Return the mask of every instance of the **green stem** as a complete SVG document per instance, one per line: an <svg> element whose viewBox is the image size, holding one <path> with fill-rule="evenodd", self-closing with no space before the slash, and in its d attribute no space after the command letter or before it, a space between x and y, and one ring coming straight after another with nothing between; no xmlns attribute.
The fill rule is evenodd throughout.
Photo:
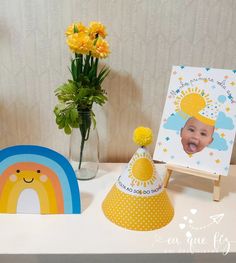
<svg viewBox="0 0 236 263"><path fill-rule="evenodd" d="M97 77L97 73L98 63L99 59L97 57L95 60L95 77Z"/></svg>
<svg viewBox="0 0 236 263"><path fill-rule="evenodd" d="M79 168L80 170L81 166L83 158L83 154L85 143L89 138L91 123L91 112L89 111L83 111L85 112L80 111L79 114L81 121L81 123L79 125L81 136L81 142L80 153L79 164Z"/></svg>
<svg viewBox="0 0 236 263"><path fill-rule="evenodd" d="M84 145L85 141L83 137L82 136L81 145L80 152L79 167L78 169L80 170L82 161L83 153Z"/></svg>
<svg viewBox="0 0 236 263"><path fill-rule="evenodd" d="M78 80L78 76L82 73L83 67L83 55L81 54L75 54L76 63L77 75L77 82Z"/></svg>
<svg viewBox="0 0 236 263"><path fill-rule="evenodd" d="M89 65L90 55L86 55L85 63L84 68L84 75L88 75L87 74L89 71Z"/></svg>

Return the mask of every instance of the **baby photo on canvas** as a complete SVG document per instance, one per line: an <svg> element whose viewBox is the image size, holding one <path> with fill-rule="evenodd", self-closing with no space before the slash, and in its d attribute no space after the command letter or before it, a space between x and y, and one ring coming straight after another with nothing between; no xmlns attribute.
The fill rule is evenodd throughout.
<svg viewBox="0 0 236 263"><path fill-rule="evenodd" d="M154 155L154 160L196 169L216 174L227 175L235 136L236 116L236 71L232 70L178 66L177 66L173 66L167 96L157 140Z"/></svg>

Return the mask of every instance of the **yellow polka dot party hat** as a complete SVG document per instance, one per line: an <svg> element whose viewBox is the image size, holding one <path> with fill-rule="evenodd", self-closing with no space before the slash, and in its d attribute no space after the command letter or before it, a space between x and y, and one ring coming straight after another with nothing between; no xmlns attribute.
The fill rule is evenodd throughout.
<svg viewBox="0 0 236 263"><path fill-rule="evenodd" d="M148 231L161 228L168 224L172 219L174 215L174 210L168 196L165 188L163 187L161 178L159 177L152 159L145 146L146 146L152 142L152 133L151 129L144 127L139 127L134 132L133 140L140 146L131 159L124 171L123 171L103 202L102 207L104 213L107 218L114 223L124 228L139 231Z"/></svg>

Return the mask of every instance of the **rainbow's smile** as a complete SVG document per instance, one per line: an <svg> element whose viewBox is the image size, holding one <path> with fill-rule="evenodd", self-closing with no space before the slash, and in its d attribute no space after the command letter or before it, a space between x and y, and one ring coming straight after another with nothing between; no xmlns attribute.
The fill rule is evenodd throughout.
<svg viewBox="0 0 236 263"><path fill-rule="evenodd" d="M23 179L25 183L31 183L35 180L34 179L33 177L32 179L28 181L24 178Z"/></svg>

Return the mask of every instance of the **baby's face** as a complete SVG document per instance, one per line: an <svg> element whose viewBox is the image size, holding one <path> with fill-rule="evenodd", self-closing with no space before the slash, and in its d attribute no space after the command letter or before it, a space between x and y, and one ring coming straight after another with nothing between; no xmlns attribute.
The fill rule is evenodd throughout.
<svg viewBox="0 0 236 263"><path fill-rule="evenodd" d="M202 150L213 141L213 137L214 127L203 123L192 117L187 121L185 125L181 130L181 141L185 152L189 154L193 154L201 151Z"/></svg>

